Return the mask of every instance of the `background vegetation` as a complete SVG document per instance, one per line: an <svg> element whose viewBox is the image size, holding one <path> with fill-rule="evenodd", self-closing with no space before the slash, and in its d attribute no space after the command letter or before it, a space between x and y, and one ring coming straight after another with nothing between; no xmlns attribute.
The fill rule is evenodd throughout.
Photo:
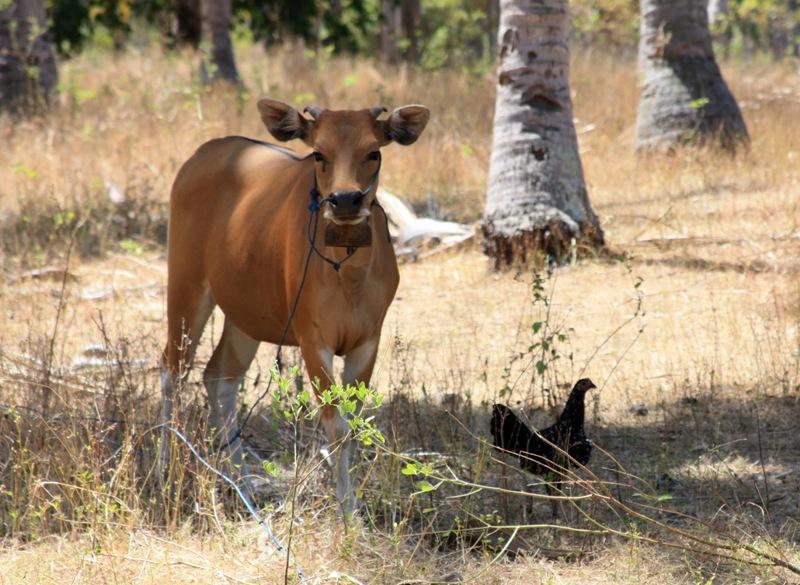
<svg viewBox="0 0 800 585"><path fill-rule="evenodd" d="M233 0L234 28L238 36L273 46L289 41L302 41L306 46L338 54L377 55L379 51L382 0ZM419 26L400 42L401 55L425 68L491 66L497 26L497 0L418 0L420 13ZM142 29L161 38L168 44L177 43L174 0L149 0L145 2L130 2L126 0L48 0L54 39L61 55L73 55L93 39L95 46L98 40L120 49ZM795 50L800 6L795 0L728 0L728 13L722 14L714 26L716 36L727 52L736 55L772 50L778 57ZM635 0L573 0L570 4L574 38L582 45L598 45L629 53L635 50L638 39L639 3ZM408 51L412 41L418 48L414 55Z"/></svg>

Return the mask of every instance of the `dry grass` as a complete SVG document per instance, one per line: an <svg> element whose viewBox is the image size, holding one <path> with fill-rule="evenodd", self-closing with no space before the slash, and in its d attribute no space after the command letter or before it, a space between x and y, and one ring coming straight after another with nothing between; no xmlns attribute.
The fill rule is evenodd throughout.
<svg viewBox="0 0 800 585"><path fill-rule="evenodd" d="M546 383L554 390L585 372L603 387L591 406L590 434L656 493L670 493L672 507L712 523L713 530L736 530L743 543L772 543L797 563L800 498L800 441L795 424L800 411L800 270L800 85L793 64L731 63L724 69L742 106L753 140L750 152L734 159L694 151L665 159L637 160L632 151L637 92L634 65L592 53L575 56L572 77L581 147L591 197L613 249L633 256L631 262L597 260L559 269L548 283L555 322L574 329ZM333 60L318 64L294 50L265 55L257 48L241 47L240 62L250 96L203 95L189 82L194 62L186 55L165 57L153 49L116 56L89 54L62 66L62 107L50 120L0 125L0 212L5 215L3 281L0 287L0 402L65 413L149 421L154 417L157 391L156 358L163 340L165 267L159 234L165 198L177 167L203 139L227 133L264 137L253 100L264 93L298 103L318 102L330 105L423 102L435 112L428 136L413 148L388 150L383 185L424 207L430 191L446 213L468 221L480 217L490 138L493 80L404 70L383 72L367 61ZM0 583L233 583L280 582L284 568L257 528L224 507L211 479L182 451L181 490L171 499L156 491L150 478L152 442L141 425L111 425L89 420L48 421L22 411L0 414L0 526L8 540L0 557ZM348 583L345 574L372 584L426 579L454 572L477 583L783 582L787 575L608 536L578 539L550 529L520 533L511 554L485 570L498 550L497 534L454 542L412 536L418 528L445 528L460 513L501 514L507 522L549 520L544 502L525 512L517 499L485 493L468 501L409 497L412 487L389 460L364 467L368 516L347 535L336 520L325 475L317 472L302 488L293 548L301 565L318 583ZM487 402L496 397L511 362L512 397L538 421L547 419L525 359L511 358L529 345L531 322L543 318L530 299L530 275L493 274L477 249L466 249L402 267L401 289L387 319L374 385L390 398L379 416L392 448L442 450L477 479L520 488L524 479L490 459L488 450L443 413L450 408L475 435L486 437ZM280 462L284 473L272 483L272 504L277 506L290 480L292 433L263 424L252 441L262 455ZM61 313L62 273L30 273L38 265L64 266L65 234L91 216L69 266ZM187 424L200 439L205 407L195 374L187 391ZM130 198L131 224L119 228L104 190L112 181ZM88 344L104 344L116 362L86 366ZM253 400L256 370L267 371L273 349L264 347L248 380L246 400ZM609 460L598 455L591 467L602 479L618 481ZM315 431L309 427L301 442L304 466L315 451ZM289 515L282 508L274 512L275 531L285 539ZM607 340L610 334L634 315L640 290L645 313ZM209 356L213 335L205 335L199 361ZM427 526L425 509L433 503L438 510ZM617 522L600 509L597 518Z"/></svg>

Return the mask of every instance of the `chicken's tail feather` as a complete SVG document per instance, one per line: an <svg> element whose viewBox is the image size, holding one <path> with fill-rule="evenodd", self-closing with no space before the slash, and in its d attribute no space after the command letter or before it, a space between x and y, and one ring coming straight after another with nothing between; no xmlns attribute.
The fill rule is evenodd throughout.
<svg viewBox="0 0 800 585"><path fill-rule="evenodd" d="M494 404L490 428L494 443L497 448L517 453L524 449L527 444L527 440L531 433L528 428L511 409L502 404Z"/></svg>

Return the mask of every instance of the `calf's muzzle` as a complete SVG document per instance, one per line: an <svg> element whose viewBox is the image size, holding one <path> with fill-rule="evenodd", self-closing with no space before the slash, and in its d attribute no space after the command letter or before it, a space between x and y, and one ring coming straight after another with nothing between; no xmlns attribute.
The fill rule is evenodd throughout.
<svg viewBox="0 0 800 585"><path fill-rule="evenodd" d="M344 219L351 219L359 216L363 201L367 193L359 191L337 191L330 194L329 204L334 217Z"/></svg>

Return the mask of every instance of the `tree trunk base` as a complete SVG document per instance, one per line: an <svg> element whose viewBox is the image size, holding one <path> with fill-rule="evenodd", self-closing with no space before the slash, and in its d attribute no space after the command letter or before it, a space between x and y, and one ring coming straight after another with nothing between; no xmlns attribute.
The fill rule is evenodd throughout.
<svg viewBox="0 0 800 585"><path fill-rule="evenodd" d="M643 65L644 78L637 119L637 150L664 151L688 145L712 146L716 144L731 152L749 143L748 132L738 104L723 78L715 59L710 33L706 0L641 0L640 60Z"/></svg>
<svg viewBox="0 0 800 585"><path fill-rule="evenodd" d="M540 268L547 264L561 264L573 258L594 255L605 246L603 232L588 222L580 223L577 234L574 227L556 219L552 219L543 226L519 230L509 233L501 229L495 229L495 224L489 220L482 225L483 240L482 245L484 253L493 260L495 270L517 267L526 267L533 266Z"/></svg>

